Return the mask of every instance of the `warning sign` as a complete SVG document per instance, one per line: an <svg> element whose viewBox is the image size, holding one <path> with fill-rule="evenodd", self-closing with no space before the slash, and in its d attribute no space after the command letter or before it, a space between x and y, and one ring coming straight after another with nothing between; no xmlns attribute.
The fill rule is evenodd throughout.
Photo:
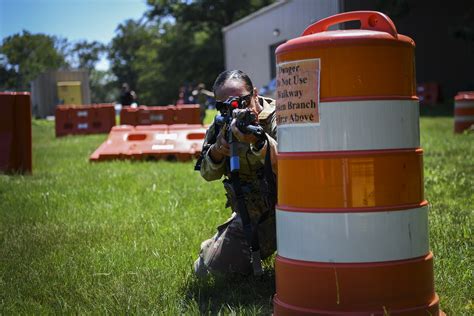
<svg viewBox="0 0 474 316"><path fill-rule="evenodd" d="M277 64L277 86L276 113L277 125L308 123L319 124L319 89L320 67L320 59L308 59Z"/></svg>

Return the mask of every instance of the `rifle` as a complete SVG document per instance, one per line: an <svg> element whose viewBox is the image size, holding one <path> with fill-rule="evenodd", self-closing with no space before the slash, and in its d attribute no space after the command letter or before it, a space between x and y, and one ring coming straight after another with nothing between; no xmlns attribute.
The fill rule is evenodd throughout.
<svg viewBox="0 0 474 316"><path fill-rule="evenodd" d="M220 113L215 119L216 127L226 127L225 134L226 139L230 147L230 169L231 173L230 180L235 192L237 210L242 218L243 230L251 252L251 261L254 275L262 275L263 271L261 263L260 249L258 237L258 227L252 228L251 220L247 208L243 191L241 185L239 173L240 169L240 160L238 154L238 141L230 130L230 126L236 109L246 109L246 101L238 97L232 97L221 103L218 109ZM237 116L236 126L242 132L248 134L250 133L254 135L260 140L264 140L266 135L262 127L256 123L257 119L255 113L248 110L241 112Z"/></svg>

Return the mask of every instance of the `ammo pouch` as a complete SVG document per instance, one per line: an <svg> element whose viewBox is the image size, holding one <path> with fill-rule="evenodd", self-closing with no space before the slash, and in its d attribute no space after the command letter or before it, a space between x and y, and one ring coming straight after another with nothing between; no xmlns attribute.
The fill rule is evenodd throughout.
<svg viewBox="0 0 474 316"><path fill-rule="evenodd" d="M246 206L248 215L246 216L250 219L251 227L251 237L248 235L250 232L246 231L244 217L240 214L235 190L230 180L225 179L223 183L226 191L227 201L226 207L231 207L234 212L238 213L242 218L243 229L248 243L251 244L252 256L252 262L254 274L259 274L261 270L261 265L260 260L268 257L275 251L276 247L275 220L275 208L267 208L268 203L260 190L261 185L260 183L261 179L256 179L254 183L241 185L242 190L244 197L244 202ZM263 244L260 243L262 240Z"/></svg>

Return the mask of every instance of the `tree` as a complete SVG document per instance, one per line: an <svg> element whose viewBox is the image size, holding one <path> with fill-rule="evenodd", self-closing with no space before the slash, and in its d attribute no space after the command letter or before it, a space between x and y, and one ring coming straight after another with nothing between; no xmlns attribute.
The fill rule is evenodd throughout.
<svg viewBox="0 0 474 316"><path fill-rule="evenodd" d="M4 39L0 48L0 88L12 90L29 90L29 83L41 73L50 69L56 69L67 66L64 51L64 46L65 40L52 36L41 34L33 34L24 30L22 34L15 34Z"/></svg>
<svg viewBox="0 0 474 316"><path fill-rule="evenodd" d="M83 69L87 69L89 72L89 83L91 95L91 102L94 103L113 102L117 99L118 91L115 85L116 77L109 71L95 70L96 66L102 57L107 54L107 46L99 42L95 41L90 42L83 40L69 45L68 56L70 63L74 68Z"/></svg>
<svg viewBox="0 0 474 316"><path fill-rule="evenodd" d="M179 87L186 83L213 82L216 73L222 69L223 61L223 55L216 53L216 43L209 40L209 33L204 31L194 32L189 29L189 25L178 24L174 25L167 25L163 34L153 40L146 46L140 48L137 53L137 57L134 68L138 75L138 86L137 90L141 103L152 105L163 105L173 103L177 100Z"/></svg>
<svg viewBox="0 0 474 316"><path fill-rule="evenodd" d="M234 22L267 5L271 4L275 0L242 0L238 1L230 0L196 0L192 1L186 0L147 0L148 5L152 8L146 14L149 19L155 19L160 20L172 18L176 19L177 23L187 23L194 24L198 27L203 24L212 26L211 28L220 32L221 28Z"/></svg>
<svg viewBox="0 0 474 316"><path fill-rule="evenodd" d="M149 20L154 22L163 30L162 44L158 53L157 63L161 63L164 76L170 80L168 87L176 95L180 85L186 82L198 83L202 82L210 86L218 74L224 70L224 56L222 28L273 2L273 0L242 0L238 1L226 0L196 0L192 1L186 0L148 0L147 2L151 9L145 14Z"/></svg>
<svg viewBox="0 0 474 316"><path fill-rule="evenodd" d="M75 68L92 70L100 59L105 54L107 49L105 45L96 41L90 42L84 41L80 41L73 44L69 52L69 58L73 60L71 63Z"/></svg>
<svg viewBox="0 0 474 316"><path fill-rule="evenodd" d="M137 89L138 77L139 76L136 70L136 66L138 51L141 49L149 46L153 39L153 35L150 29L140 23L140 21L128 20L119 25L116 30L117 35L112 40L109 51L109 58L111 62L111 69L113 73L117 78L120 86L122 83L127 82L132 89Z"/></svg>
<svg viewBox="0 0 474 316"><path fill-rule="evenodd" d="M92 69L89 76L89 80L91 91L91 103L105 103L114 102L118 100L118 96L119 92L116 85L116 78L111 71L104 71L100 70Z"/></svg>
<svg viewBox="0 0 474 316"><path fill-rule="evenodd" d="M222 27L226 26L264 6L274 2L270 0L243 0L239 1L225 0L216 1L206 0L147 0L149 9L140 21L128 21L117 28L117 36L112 40L110 56L112 65L112 70L120 82L128 82L137 92L140 103L151 105L169 104L177 98L179 87L186 83L197 83L202 82L210 86L218 73L224 70Z"/></svg>

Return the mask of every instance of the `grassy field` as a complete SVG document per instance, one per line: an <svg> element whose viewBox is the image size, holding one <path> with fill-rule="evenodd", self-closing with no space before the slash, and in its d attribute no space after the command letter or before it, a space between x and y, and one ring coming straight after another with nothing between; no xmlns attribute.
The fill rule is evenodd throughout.
<svg viewBox="0 0 474 316"><path fill-rule="evenodd" d="M272 261L266 262L267 271L262 280L235 278L230 281L215 279L200 281L193 276L191 267L202 241L214 233L216 226L230 214L223 208L224 194L221 182L207 183L193 169L193 163L155 162L127 162L88 163L88 156L105 140L106 135L66 137L55 139L53 122L34 120L33 125L33 176L0 176L0 314L87 313L127 314L131 313L172 315L209 313L234 314L270 314L272 310L271 298L275 291ZM421 119L421 139L424 150L425 185L426 198L430 201L430 239L435 258L435 282L443 310L450 315L469 315L474 313L472 274L473 270L474 148L474 135L452 135L452 118L431 117Z"/></svg>

